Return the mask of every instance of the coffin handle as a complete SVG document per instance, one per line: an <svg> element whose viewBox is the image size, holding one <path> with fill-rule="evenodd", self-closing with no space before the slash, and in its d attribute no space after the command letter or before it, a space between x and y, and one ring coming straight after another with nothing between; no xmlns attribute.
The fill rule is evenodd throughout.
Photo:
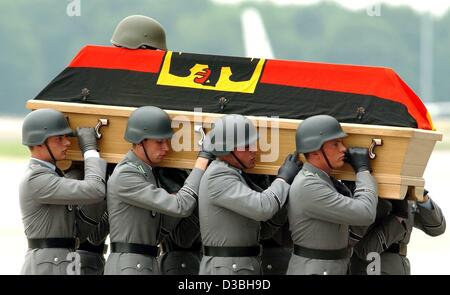
<svg viewBox="0 0 450 295"><path fill-rule="evenodd" d="M204 141L206 135L203 129L202 124L203 123L200 123L196 122L194 126L194 130L196 133L200 133L201 137L199 141L198 140L198 145L201 146L203 145L203 141Z"/></svg>
<svg viewBox="0 0 450 295"><path fill-rule="evenodd" d="M109 122L108 119L98 119L98 122L96 126L95 127L96 138L99 139L103 136L102 135L99 131L99 129L103 126L107 126Z"/></svg>
<svg viewBox="0 0 450 295"><path fill-rule="evenodd" d="M383 144L383 143L382 139L377 138L373 138L372 141L372 142L369 148L369 156L372 160L376 158L376 154L374 152L375 147L378 146L382 146Z"/></svg>

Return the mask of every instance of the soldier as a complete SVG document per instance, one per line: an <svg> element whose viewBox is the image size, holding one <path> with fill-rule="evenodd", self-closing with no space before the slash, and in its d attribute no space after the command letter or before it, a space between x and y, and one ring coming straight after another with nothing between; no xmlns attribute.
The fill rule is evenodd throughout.
<svg viewBox="0 0 450 295"><path fill-rule="evenodd" d="M445 233L446 224L445 219L440 208L428 195L428 191L425 189L423 200L419 202L409 201L407 197L403 200L380 200L377 212L377 219L371 226L365 235L357 243L354 248L354 252L351 259L351 274L376 274L399 275L410 275L410 264L407 256L407 247L413 227L420 229L427 234L434 237ZM369 263L372 259L367 260L368 256L372 252L380 253L379 269L368 268Z"/></svg>
<svg viewBox="0 0 450 295"><path fill-rule="evenodd" d="M175 228L169 235L167 232L161 240L163 254L160 258L160 267L162 274L198 274L201 245L198 218L198 214L195 213L190 216L182 219L174 219L165 215L163 218L163 223L170 223L169 227ZM161 24L152 18L140 15L131 15L120 21L115 30L111 39L111 43L115 46L130 49L167 50L165 31ZM160 168L154 170L161 183L161 187L171 193L177 192L183 185L187 176L188 176L191 170L187 170L164 168Z"/></svg>
<svg viewBox="0 0 450 295"><path fill-rule="evenodd" d="M108 217L106 209L106 198L99 203L86 205L79 205L75 208L76 224L76 235L80 242L80 244L76 251L80 256L81 268L81 275L103 275L105 261L104 254L106 254L107 247L104 242L109 231ZM65 173L65 177L75 179L84 179L83 169L84 171L83 162L73 162L70 168L70 170Z"/></svg>
<svg viewBox="0 0 450 295"><path fill-rule="evenodd" d="M22 143L30 148L31 159L25 175L20 185L20 203L24 225L29 247L21 273L26 274L68 274L68 254L76 249L75 214L74 206L78 204L92 204L100 202L105 198L105 184L106 162L99 157L94 128L77 128L78 141L85 160L85 176L83 180L64 178L61 170L56 167L56 161L65 159L67 150L70 145L68 138L73 132L63 114L53 109L39 109L28 114L24 120L22 128ZM75 273L79 273L79 269L79 265L75 265Z"/></svg>
<svg viewBox="0 0 450 295"><path fill-rule="evenodd" d="M304 154L307 161L291 186L288 207L288 218L294 246L294 250L289 263L287 274L346 274L351 252L348 244L349 236L349 225L357 225L361 226L371 224L375 218L377 202L377 185L370 172L370 166L367 148L348 148L348 159L356 174L356 187L354 196L351 196L349 189L340 182L330 176L331 170L341 168L344 164L344 157L347 150L342 139L347 136L336 119L327 115L316 115L308 118L301 123L296 132L296 144L297 152Z"/></svg>
<svg viewBox="0 0 450 295"><path fill-rule="evenodd" d="M116 167L107 184L107 204L109 216L111 248L111 253L106 261L105 274L160 274L156 258L158 254L157 246L161 238L161 232L169 233L172 229L162 228L161 214L165 214L176 217L185 217L190 215L196 207L199 182L208 164L208 153L200 152L194 168L185 182L184 186L174 195L161 188L153 171L153 167L161 162L169 151L170 139L173 134L171 126L171 120L166 112L156 107L146 106L137 109L130 115L125 133L125 140L133 144L131 149L120 163Z"/></svg>
<svg viewBox="0 0 450 295"><path fill-rule="evenodd" d="M261 274L261 266L259 238L260 226L260 221L265 221L273 217L283 206L286 200L291 182L300 169L299 163L294 155L289 155L278 171L278 175L269 188L261 192L251 189L254 185L243 170L255 167L256 154L257 130L251 121L242 115L226 115L215 122L214 127L208 135L209 149L218 158L210 164L200 183L199 206L200 228L204 251L200 266L200 274L236 274Z"/></svg>

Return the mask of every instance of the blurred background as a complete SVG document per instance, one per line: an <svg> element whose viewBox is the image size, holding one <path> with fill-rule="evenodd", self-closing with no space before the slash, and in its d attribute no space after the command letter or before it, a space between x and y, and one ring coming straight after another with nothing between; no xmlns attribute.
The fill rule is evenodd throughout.
<svg viewBox="0 0 450 295"><path fill-rule="evenodd" d="M0 208L0 274L19 274L26 248L18 199L18 184L26 166L29 151L20 144L21 122L28 111L25 107L26 100L33 98L58 74L63 70L81 48L87 44L110 45L109 41L117 23L126 16L133 14L147 15L159 21L166 30L168 50L196 53L256 57L390 67L394 69L419 96L426 105L438 131L444 133L444 140L437 144L425 172L426 187L450 220L450 201L447 169L450 165L450 50L450 2L437 0L419 1L391 0L388 5L384 1L254 0L136 0L131 1L109 0L19 0L11 1L1 0L0 6L0 173L2 204ZM413 274L450 274L450 232L433 239L416 230L408 250Z"/></svg>

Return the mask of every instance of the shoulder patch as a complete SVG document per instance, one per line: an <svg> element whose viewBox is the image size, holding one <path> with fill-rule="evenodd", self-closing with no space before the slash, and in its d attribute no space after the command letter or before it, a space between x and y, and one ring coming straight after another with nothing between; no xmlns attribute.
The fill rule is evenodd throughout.
<svg viewBox="0 0 450 295"><path fill-rule="evenodd" d="M35 163L33 163L29 165L30 169L35 170L33 169L37 169L43 167L41 164Z"/></svg>
<svg viewBox="0 0 450 295"><path fill-rule="evenodd" d="M147 176L147 172L146 174L144 167L143 169L142 165L132 162L127 162L126 164L134 168L144 175Z"/></svg>
<svg viewBox="0 0 450 295"><path fill-rule="evenodd" d="M315 173L311 172L307 170L302 170L304 176L309 177L317 177L319 176Z"/></svg>

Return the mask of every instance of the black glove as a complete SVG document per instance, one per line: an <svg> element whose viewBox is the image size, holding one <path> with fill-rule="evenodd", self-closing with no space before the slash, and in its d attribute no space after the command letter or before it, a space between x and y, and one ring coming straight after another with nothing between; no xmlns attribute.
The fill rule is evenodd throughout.
<svg viewBox="0 0 450 295"><path fill-rule="evenodd" d="M298 153L292 153L294 154L289 154L286 158L282 166L279 168L277 177L284 179L288 184L292 183L295 177L301 169L303 165L298 159Z"/></svg>
<svg viewBox="0 0 450 295"><path fill-rule="evenodd" d="M403 200L390 200L392 207L391 213L395 215L396 216L406 219L408 218L408 214L409 208L408 201L406 198Z"/></svg>
<svg viewBox="0 0 450 295"><path fill-rule="evenodd" d="M369 158L369 152L367 148L353 147L352 147L347 150L344 161L350 164L356 172L367 171L371 172L371 168Z"/></svg>
<svg viewBox="0 0 450 295"><path fill-rule="evenodd" d="M201 157L209 160L209 162L214 161L216 158L216 156L210 151L206 148L205 149L205 145L202 145L202 149L201 150L198 154L198 157Z"/></svg>
<svg viewBox="0 0 450 295"><path fill-rule="evenodd" d="M97 140L96 136L95 129L91 127L84 127L80 128L77 128L77 135L80 149L84 155L85 151L91 150L97 150L98 152Z"/></svg>

